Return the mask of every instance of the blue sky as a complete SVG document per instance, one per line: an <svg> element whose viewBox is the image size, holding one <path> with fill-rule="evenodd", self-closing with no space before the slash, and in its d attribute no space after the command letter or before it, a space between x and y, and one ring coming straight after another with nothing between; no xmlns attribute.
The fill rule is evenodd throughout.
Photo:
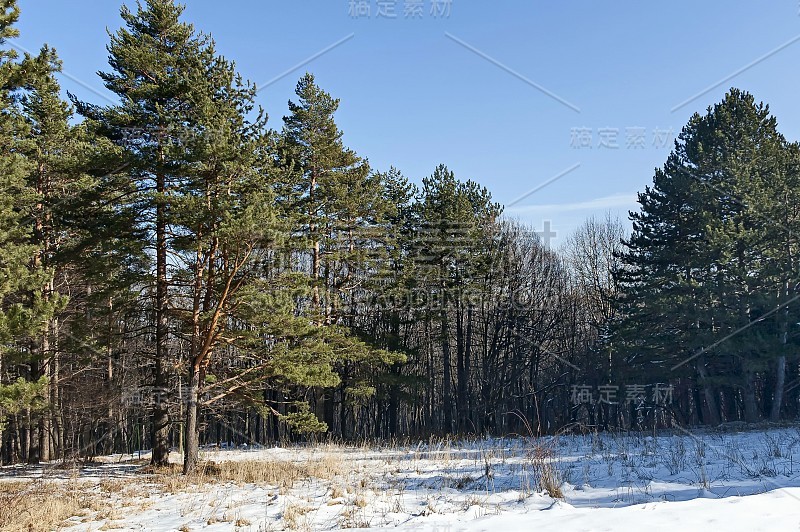
<svg viewBox="0 0 800 532"><path fill-rule="evenodd" d="M342 101L337 120L345 135L345 142L379 170L394 165L415 183L444 162L462 179L473 179L489 188L498 202L510 205L507 214L541 229L548 219L561 240L585 218L608 210L625 218L628 209L635 208L635 193L651 182L654 167L663 165L675 136L691 115L720 100L732 85L749 91L772 107L782 132L792 140L800 138L800 109L797 86L800 68L800 5L797 0L749 1L737 0L649 2L621 0L616 2L503 0L496 1L454 0L438 6L447 13L432 16L433 0L422 1L421 17L405 17L408 0L381 2L394 8L395 17L379 16L379 0L369 0L370 14L351 13L351 0L285 0L231 1L188 0L184 18L214 37L221 53L235 60L242 75L261 86L302 63L308 63L261 90L258 102L269 112L271 125L278 129L297 80L306 70L315 74L320 85ZM120 27L119 0L20 0L22 36L14 43L35 52L45 41L57 49L64 63L63 87L84 99L103 104L103 89L95 71L107 69L106 30Z"/></svg>

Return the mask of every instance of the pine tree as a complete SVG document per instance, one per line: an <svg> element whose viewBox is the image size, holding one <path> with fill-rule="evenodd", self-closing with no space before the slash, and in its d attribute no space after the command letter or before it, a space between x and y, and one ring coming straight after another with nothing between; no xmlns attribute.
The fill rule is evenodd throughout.
<svg viewBox="0 0 800 532"><path fill-rule="evenodd" d="M106 87L120 98L120 105L105 108L76 102L79 112L92 121L93 130L125 149L125 172L137 184L135 196L123 191L129 202L138 204L140 215L138 223L153 235L152 247L155 257L155 267L152 274L155 291L153 305L155 317L155 352L152 384L157 393L163 393L168 387L167 369L174 357L169 353L169 320L168 315L170 278L168 267L170 204L173 188L185 179L187 154L186 139L190 139L197 125L193 113L194 97L200 88L195 85L198 81L205 85L208 39L180 20L184 8L170 0L148 0L143 7L140 3L135 14L123 5L120 14L126 26L111 35L109 63L113 71L99 74ZM152 464L165 465L168 459L169 416L165 403L156 400L152 413Z"/></svg>
<svg viewBox="0 0 800 532"><path fill-rule="evenodd" d="M31 163L31 171L27 178L27 184L36 194L35 204L31 214L33 229L31 237L38 250L33 257L32 266L45 272L42 285L32 294L47 311L48 316L40 325L40 330L31 336L31 378L55 379L52 386L45 389L45 401L49 403L51 396L56 396L55 383L59 375L53 373L58 363L52 363L56 357L56 318L66 304L67 297L55 288L56 262L55 256L60 245L68 229L60 225L54 216L53 207L63 201L74 175L75 155L74 129L68 124L71 114L67 104L60 97L60 87L54 76L61 68L54 50L44 47L37 57L25 57L25 63L30 74L26 87L27 93L22 100L22 111L29 126L30 136L24 147L25 153ZM39 420L39 426L31 428L29 461L50 460L51 449L52 411Z"/></svg>
<svg viewBox="0 0 800 532"><path fill-rule="evenodd" d="M306 74L296 86L297 103L289 101L290 114L284 118L284 126L280 141L279 163L286 170L291 189L285 199L289 209L299 213L296 231L309 255L310 314L323 335L329 334L336 345L338 354L335 363L339 369L338 391L329 388L325 394L323 417L328 427L333 426L335 394L340 399L341 431L346 431L345 404L370 395L375 391L368 379L356 375L359 366L369 365L373 361L386 361L388 354L379 348L373 351L366 344L352 335L356 327L354 311L359 305L356 288L365 282L364 276L375 269L375 261L385 239L385 219L391 208L381 175L371 173L368 163L344 145L334 117L340 102L318 87L312 74ZM365 337L361 339L373 344L374 338Z"/></svg>
<svg viewBox="0 0 800 532"><path fill-rule="evenodd" d="M124 209L112 204L114 195L104 197L104 170L110 158L118 160L118 153L109 142L92 136L83 124L72 125L73 109L60 97L60 86L55 77L62 67L55 51L45 46L36 57L25 57L25 65L30 74L20 106L31 132L23 150L32 164L27 184L36 192L36 202L31 216L33 227L32 240L39 248L32 263L48 272L46 282L41 288L41 300L49 309L50 318L43 322L40 332L31 338L32 364L40 375L51 379L46 395L51 408L42 418L39 437L41 458L46 460L63 450L63 424L60 401L62 385L69 378L59 373L66 347L72 345L72 350L102 352L94 343L90 331L96 326L80 329L77 307L86 296L87 286L110 286L109 277L127 266L122 258L131 243L123 244L131 223L122 216ZM107 306L108 296L101 288L95 295L102 296L101 311ZM67 309L67 292L78 300ZM116 243L116 250L108 249ZM32 445L38 439L31 437Z"/></svg>
<svg viewBox="0 0 800 532"><path fill-rule="evenodd" d="M391 364L386 373L372 373L376 383L379 416L383 417L383 410L380 405L388 401L388 408L385 432L379 432L377 436L396 436L399 432L401 399L415 397L420 388L420 379L404 370L416 353L408 333L414 325L411 307L414 297L411 259L408 253L413 236L413 201L418 194L418 189L393 166L388 172L376 174L382 183L389 210L385 215L384 229L376 262L374 275L369 278L367 288L369 295L368 316L362 328L373 331L381 345L390 351L405 354L406 359ZM377 426L382 429L380 421Z"/></svg>
<svg viewBox="0 0 800 532"><path fill-rule="evenodd" d="M295 209L303 213L300 230L308 243L311 262L309 270L312 284L312 308L320 313L318 321L324 325L336 320L332 315L335 296L327 293L323 273L323 257L336 245L332 242L344 231L348 230L343 214L351 219L363 214L357 206L346 213L347 198L358 200L358 189L367 187L369 165L342 144L342 133L335 124L334 115L338 108L339 102L317 86L313 75L307 73L298 83L295 91L299 102L288 102L290 114L284 118L284 125L280 155L284 165L291 170L292 195Z"/></svg>
<svg viewBox="0 0 800 532"><path fill-rule="evenodd" d="M187 172L171 202L175 234L174 249L185 265L182 285L190 287L181 291L186 305L178 304L190 346L187 358L188 378L184 471L187 475L195 471L199 455L199 415L211 364L223 355L225 346L237 348L244 333L236 324L244 318L237 310L248 301L248 291L257 283L265 258L279 234L269 176L260 172L267 168L271 139L263 112L251 123L246 116L253 110L255 87L242 81L231 63L215 55L213 41L205 52L204 63L206 70L193 84L192 104L197 127L186 141L190 156ZM224 396L225 390L216 389L216 398Z"/></svg>
<svg viewBox="0 0 800 532"><path fill-rule="evenodd" d="M741 391L745 419L752 422L759 417L755 393L756 377L774 357L776 333L769 323L760 321L774 308L774 290L770 283L765 252L774 245L767 241L769 218L760 207L785 173L779 164L785 141L777 131L776 122L765 105L755 103L753 96L732 88L723 101L702 116L695 114L681 133L663 169L656 171L653 185L640 195L641 212L631 214L635 226L624 256L625 267L619 275L626 288L622 303L624 319L617 331L629 354L619 361L638 369L638 375L668 380L683 376L696 378L705 391L708 421L718 423L717 386L728 386Z"/></svg>
<svg viewBox="0 0 800 532"><path fill-rule="evenodd" d="M420 285L428 298L426 311L434 311L438 322L442 362L443 429L447 432L453 431L454 404L458 406L459 430L465 430L469 412L467 401L471 350L471 326L474 301L483 272L491 266L489 246L493 238L493 225L501 212L500 206L492 201L489 192L472 181L460 182L445 165L440 165L430 177L424 179L417 211L417 237L412 245ZM456 324L456 340L457 396L453 397L451 322Z"/></svg>
<svg viewBox="0 0 800 532"><path fill-rule="evenodd" d="M0 270L0 342L4 346L0 350L0 396L4 397L4 405L0 407L0 416L25 410L28 419L47 404L44 398L48 389L48 378L41 371L42 353L33 354L39 347L30 343L32 338L40 337L42 324L48 321L54 310L44 288L51 281L51 272L41 263L42 244L34 233L34 223L40 203L36 187L31 185L28 178L36 169L34 164L26 155L32 133L30 125L26 123L20 99L26 86L41 75L29 57L20 63L13 49L3 48L0 53L0 173ZM15 1L5 0L0 5L0 46L19 33L12 26L18 20L19 10ZM23 450L31 462L39 462L38 421L34 420L28 428L31 442L29 449ZM5 385L1 380L4 373L13 374L16 370L22 380Z"/></svg>

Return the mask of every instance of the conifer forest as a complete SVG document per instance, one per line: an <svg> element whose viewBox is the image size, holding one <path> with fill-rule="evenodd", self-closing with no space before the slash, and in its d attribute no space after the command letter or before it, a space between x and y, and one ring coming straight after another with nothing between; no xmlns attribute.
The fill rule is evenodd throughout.
<svg viewBox="0 0 800 532"><path fill-rule="evenodd" d="M667 158L653 171L628 216L591 215L556 247L537 228L506 214L488 184L453 170L459 162L442 160L425 175L403 175L401 153L396 167L378 168L344 139L339 98L313 72L313 63L293 74L297 86L281 116L266 115L258 89L217 46L207 27L194 26L174 0L148 0L124 5L104 44L109 60L96 79L112 100L81 98L62 88L62 63L55 49L45 44L32 54L10 46L26 13L12 0L0 0L0 464L90 461L101 456L149 450L150 467L165 467L177 452L184 475L201 469L203 448L428 440L432 438L543 437L568 433L614 433L792 422L800 415L800 145L783 134L768 104L746 90L732 86L716 104L696 110L670 143ZM374 136L388 125L375 123Z"/></svg>

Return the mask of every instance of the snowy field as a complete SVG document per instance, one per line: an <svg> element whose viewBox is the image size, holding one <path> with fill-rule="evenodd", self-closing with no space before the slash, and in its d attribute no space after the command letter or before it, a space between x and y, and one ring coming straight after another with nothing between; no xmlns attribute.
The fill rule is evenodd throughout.
<svg viewBox="0 0 800 532"><path fill-rule="evenodd" d="M723 430L650 435L634 434L565 435L538 439L495 439L455 442L421 442L413 445L376 448L324 445L315 447L209 450L203 453L208 468L199 479L187 480L175 471L149 473L137 456L109 456L77 469L51 466L0 468L0 488L7 498L6 504L22 504L27 489L66 501L76 499L78 512L59 524L62 530L208 530L213 531L330 530L346 528L446 531L513 530L710 530L800 530L800 427L747 430L728 427ZM13 491L22 495L8 498Z"/></svg>

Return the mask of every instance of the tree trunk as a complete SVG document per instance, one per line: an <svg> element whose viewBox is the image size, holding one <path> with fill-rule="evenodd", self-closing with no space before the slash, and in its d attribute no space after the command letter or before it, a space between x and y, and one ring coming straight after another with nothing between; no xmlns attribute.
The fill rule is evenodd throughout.
<svg viewBox="0 0 800 532"><path fill-rule="evenodd" d="M169 417L166 405L162 398L166 390L166 380L164 370L168 349L168 327L167 304L168 293L167 274L167 237L166 208L163 197L159 199L156 209L156 340L154 387L154 394L155 398L152 413L151 448L152 448L151 465L161 467L168 465L169 459L169 448L168 444L169 430ZM166 180L163 173L158 173L157 178L156 189L159 194L164 194L166 190Z"/></svg>
<svg viewBox="0 0 800 532"><path fill-rule="evenodd" d="M456 339L457 359L456 363L457 369L457 431L460 433L465 433L467 412L467 391L466 380L465 357L465 348L463 315L463 311L459 308L456 318Z"/></svg>
<svg viewBox="0 0 800 532"><path fill-rule="evenodd" d="M44 461L52 460L51 443L52 416L55 409L52 400L52 389L49 381L43 392L43 399L47 407L40 417L39 430L39 447L40 459ZM44 327L43 335L41 345L42 356L44 357L41 374L52 380L50 335L51 333L51 320L47 320ZM48 291L52 291L53 284L52 281L48 283Z"/></svg>
<svg viewBox="0 0 800 532"><path fill-rule="evenodd" d="M784 393L786 372L786 355L781 355L776 362L775 386L770 416L770 421L777 422L780 418L780 414L782 406Z"/></svg>
<svg viewBox="0 0 800 532"><path fill-rule="evenodd" d="M758 422L760 418L758 406L757 407L755 379L756 375L751 369L747 368L745 370L745 381L742 395L745 421L748 423L754 423Z"/></svg>
<svg viewBox="0 0 800 532"><path fill-rule="evenodd" d="M466 404L463 422L466 428L474 430L475 426L470 420L474 411L474 401L472 391L470 386L471 372L472 345L473 327L473 306L470 304L467 311L467 318L464 353L464 394L466 399L465 406Z"/></svg>
<svg viewBox="0 0 800 532"><path fill-rule="evenodd" d="M321 299L319 285L321 266L320 254L321 250L319 237L316 233L317 229L316 218L317 213L314 209L316 205L317 170L312 168L309 190L309 216L310 220L309 227L309 234L312 240L312 261L311 266L312 288L312 303L314 312L322 311L320 310Z"/></svg>
<svg viewBox="0 0 800 532"><path fill-rule="evenodd" d="M783 402L786 374L786 358L785 351L788 341L788 332L789 310L788 305L781 311L780 334L780 348L782 352L776 361L776 366L774 390L773 398L770 413L770 421L776 422L779 420ZM783 296L787 301L791 294L791 286L789 282L785 281L782 287Z"/></svg>
<svg viewBox="0 0 800 532"><path fill-rule="evenodd" d="M113 301L109 297L108 306L107 341L106 356L106 374L105 378L106 392L109 397L113 397L114 381L113 351L111 340L113 332ZM113 453L115 429L114 418L114 401L109 400L106 413L105 434L105 439L103 447L103 452L107 454Z"/></svg>
<svg viewBox="0 0 800 532"><path fill-rule="evenodd" d="M442 352L443 380L442 391L443 399L444 421L443 431L446 433L451 433L453 429L452 410L452 399L451 383L452 379L451 372L451 357L450 348L449 329L446 310L442 310L441 315L441 336Z"/></svg>
<svg viewBox="0 0 800 532"><path fill-rule="evenodd" d="M54 452L54 458L63 458L65 439L64 431L63 410L61 402L61 388L59 383L61 371L61 362L59 340L59 321L57 318L53 320L53 333L54 343L53 356L51 362L51 379L50 383L51 391L51 401L53 408L52 425Z"/></svg>
<svg viewBox="0 0 800 532"><path fill-rule="evenodd" d="M29 409L28 411L27 418L28 425L27 432L27 463L32 464L38 464L40 460L39 437L39 427L38 423L32 415Z"/></svg>
<svg viewBox="0 0 800 532"><path fill-rule="evenodd" d="M52 459L51 444L51 426L52 428L51 417L53 409L50 394L50 387L48 383L43 392L43 399L47 405L47 409L42 414L39 421L39 444L40 460L44 461L48 461ZM49 367L46 367L46 375L49 375Z"/></svg>
<svg viewBox="0 0 800 532"><path fill-rule="evenodd" d="M200 379L200 367L195 364L192 369L192 373L187 391L187 405L185 431L185 448L183 472L186 475L194 474L197 470L199 458L199 426L198 422L199 404L198 400Z"/></svg>
<svg viewBox="0 0 800 532"><path fill-rule="evenodd" d="M335 417L334 396L336 391L335 388L330 388L326 389L320 389L318 395L319 395L319 399L322 403L322 415L323 421L327 426L328 434L333 434L335 421Z"/></svg>
<svg viewBox="0 0 800 532"><path fill-rule="evenodd" d="M696 368L700 384L703 388L704 397L708 412L708 416L704 416L709 425L716 426L720 424L720 416L718 402L715 394L715 390L708 383L708 378L707 371L705 367L705 356L699 356L696 363Z"/></svg>

